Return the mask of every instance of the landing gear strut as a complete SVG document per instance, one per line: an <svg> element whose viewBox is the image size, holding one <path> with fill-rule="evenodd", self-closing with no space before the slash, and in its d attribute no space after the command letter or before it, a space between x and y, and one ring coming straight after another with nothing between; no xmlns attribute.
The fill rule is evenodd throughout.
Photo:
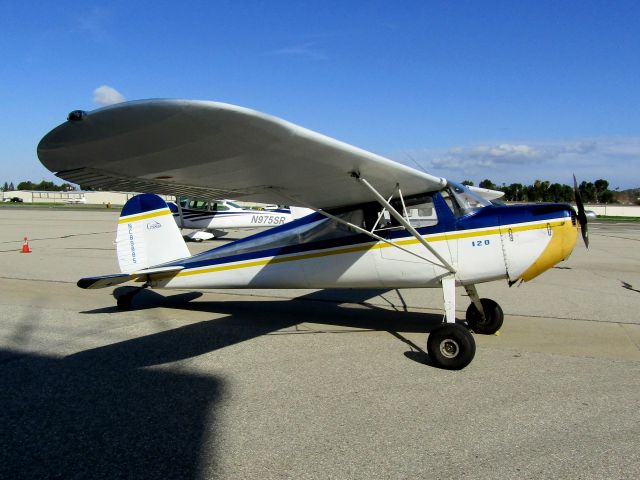
<svg viewBox="0 0 640 480"><path fill-rule="evenodd" d="M455 313L455 279L452 275L442 279L442 286L444 301L446 321L431 332L427 340L427 351L432 362L438 367L451 370L458 370L467 366L474 359L476 347L473 337L466 327L456 324Z"/></svg>

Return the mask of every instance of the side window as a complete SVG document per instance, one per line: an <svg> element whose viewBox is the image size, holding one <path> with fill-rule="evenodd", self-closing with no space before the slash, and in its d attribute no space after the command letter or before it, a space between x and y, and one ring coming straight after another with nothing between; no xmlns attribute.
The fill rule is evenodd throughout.
<svg viewBox="0 0 640 480"><path fill-rule="evenodd" d="M432 226L436 225L438 222L437 214L434 206L432 197L428 196L425 196L405 201L406 211L409 222L414 228L418 228Z"/></svg>
<svg viewBox="0 0 640 480"><path fill-rule="evenodd" d="M196 200L190 200L188 206L192 209L203 210L207 210L208 208L208 202L204 201Z"/></svg>
<svg viewBox="0 0 640 480"><path fill-rule="evenodd" d="M417 228L432 226L438 224L438 219L431 195L420 195L422 196L406 199L404 199L404 208L402 202L398 200L392 201L392 205L399 213L403 214L412 227ZM379 205L369 208L365 214L365 225L370 229L375 225L374 231L396 230L405 228L385 209L383 210Z"/></svg>
<svg viewBox="0 0 640 480"><path fill-rule="evenodd" d="M432 203L425 203L412 206L411 207L407 206L407 214L410 224L415 228L433 226L438 223L437 215Z"/></svg>
<svg viewBox="0 0 640 480"><path fill-rule="evenodd" d="M374 232L382 233L384 231L393 230L402 228L394 218L389 213L386 209L383 210L380 205L375 204L367 207L364 212L364 219L363 223L364 227L369 230L373 229Z"/></svg>

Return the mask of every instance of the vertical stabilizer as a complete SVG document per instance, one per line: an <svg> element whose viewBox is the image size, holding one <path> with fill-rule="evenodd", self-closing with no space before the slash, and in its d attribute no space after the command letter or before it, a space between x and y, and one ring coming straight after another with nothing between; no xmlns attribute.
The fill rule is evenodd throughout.
<svg viewBox="0 0 640 480"><path fill-rule="evenodd" d="M167 203L159 196L152 194L141 194L133 197L124 205L119 219L116 240L116 246L120 270L124 273L130 273L180 259L190 257L190 253L182 237Z"/></svg>

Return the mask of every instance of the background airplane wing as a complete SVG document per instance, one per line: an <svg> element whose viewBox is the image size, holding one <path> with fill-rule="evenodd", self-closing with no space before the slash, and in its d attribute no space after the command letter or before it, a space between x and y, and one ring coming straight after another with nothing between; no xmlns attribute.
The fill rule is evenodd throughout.
<svg viewBox="0 0 640 480"><path fill-rule="evenodd" d="M69 114L69 120L51 131L42 139L38 147L38 155L42 163L61 178L78 184L113 190L148 192L206 198L229 198L266 203L309 204L319 209L371 201L371 194L350 176L350 172L358 172L378 189L381 194L390 196L398 182L404 195L439 190L447 184L445 179L433 176L274 117L232 105L203 101L181 100L147 100L124 103L88 112L76 111Z"/></svg>

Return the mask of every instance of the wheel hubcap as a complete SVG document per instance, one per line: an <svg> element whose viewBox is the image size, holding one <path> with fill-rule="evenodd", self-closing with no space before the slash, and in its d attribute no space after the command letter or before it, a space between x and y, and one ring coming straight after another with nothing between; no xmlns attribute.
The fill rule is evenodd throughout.
<svg viewBox="0 0 640 480"><path fill-rule="evenodd" d="M457 342L451 339L444 339L440 344L440 351L443 356L447 358L455 358L458 354L460 350L459 346Z"/></svg>

